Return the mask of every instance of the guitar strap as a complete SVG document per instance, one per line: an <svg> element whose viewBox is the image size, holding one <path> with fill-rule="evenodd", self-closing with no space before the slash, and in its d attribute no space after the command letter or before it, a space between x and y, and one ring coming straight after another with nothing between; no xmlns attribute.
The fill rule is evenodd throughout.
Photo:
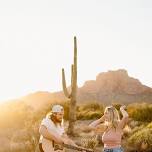
<svg viewBox="0 0 152 152"><path fill-rule="evenodd" d="M52 144L53 149L54 147L54 145L55 143L53 139Z"/></svg>
<svg viewBox="0 0 152 152"><path fill-rule="evenodd" d="M43 148L42 147L42 143L39 143L39 148L40 152L44 152Z"/></svg>

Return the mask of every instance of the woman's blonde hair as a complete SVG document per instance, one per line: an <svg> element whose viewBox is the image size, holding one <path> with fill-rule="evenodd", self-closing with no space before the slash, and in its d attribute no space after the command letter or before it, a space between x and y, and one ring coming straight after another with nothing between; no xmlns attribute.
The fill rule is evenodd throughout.
<svg viewBox="0 0 152 152"><path fill-rule="evenodd" d="M109 120L105 121L106 126L108 127L115 128L116 129L118 125L118 123L120 120L119 114L117 109L116 108L112 106L107 106L109 107L106 107L104 112L106 112L110 113L110 115Z"/></svg>

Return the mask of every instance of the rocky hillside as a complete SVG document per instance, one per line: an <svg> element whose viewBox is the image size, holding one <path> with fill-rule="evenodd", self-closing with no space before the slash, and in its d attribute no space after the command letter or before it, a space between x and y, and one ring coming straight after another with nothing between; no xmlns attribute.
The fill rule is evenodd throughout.
<svg viewBox="0 0 152 152"><path fill-rule="evenodd" d="M109 103L114 102L128 104L134 102L145 102L152 103L152 88L146 86L142 84L141 83L138 79L133 78L129 76L126 70L122 70L103 72L99 74L98 74L95 80L92 80L86 81L82 87L78 88L78 103L83 103L87 102L96 101L100 102L106 105L107 104L111 104ZM53 93L40 91L40 92L33 93L19 99L20 100L25 102L29 105L30 105L34 108L38 109L47 104L47 105L53 102L58 102L63 100L67 100L64 96L62 91Z"/></svg>
<svg viewBox="0 0 152 152"><path fill-rule="evenodd" d="M111 104L109 103L114 102L128 104L134 102L145 102L152 103L152 88L146 86L142 84L139 80L129 76L126 70L120 69L120 70L104 72L98 74L95 80L90 80L85 82L83 86L78 89L78 103L84 103L90 101L96 101L101 102L106 105L107 104ZM55 100L66 100L66 99L63 94L63 92L57 92L52 94L52 99Z"/></svg>
<svg viewBox="0 0 152 152"><path fill-rule="evenodd" d="M86 81L82 87L80 89L79 87L78 95L78 99L79 101L96 100L102 102L106 104L107 103L108 104L112 102L118 102L128 104L126 103L137 102L152 102L152 88L148 87L144 85L138 80L129 76L126 70L118 70L116 71L110 71L98 74L96 78L96 80Z"/></svg>

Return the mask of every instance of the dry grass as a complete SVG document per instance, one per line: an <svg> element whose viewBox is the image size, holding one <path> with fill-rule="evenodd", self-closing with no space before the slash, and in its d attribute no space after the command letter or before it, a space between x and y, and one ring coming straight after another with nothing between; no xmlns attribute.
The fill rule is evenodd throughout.
<svg viewBox="0 0 152 152"><path fill-rule="evenodd" d="M14 109L12 104L7 108L2 110L3 114L0 115L0 143L1 145L0 152L38 152L37 144L39 139L39 135L38 130L41 120L45 115L50 107L47 106L39 111L35 112L27 106L23 104L16 105L17 103L14 104L15 108ZM141 145L145 148L147 145L147 149L152 148L152 123L141 121L146 117L148 122L151 118L151 104L149 108L148 105L141 105L137 104L135 105L131 105L127 107L127 108L132 119L129 124L124 130L123 143L124 147L128 150L132 148L136 149ZM77 107L77 115L80 120L76 121L75 131L76 135L73 139L77 144L89 148L102 149L103 145L101 141L101 135L95 136L95 133L88 128L87 127L90 122L99 117L103 114L103 107L101 104L93 103L86 105L84 105ZM68 118L68 103L62 103L66 110L66 118ZM135 118L139 118L141 110L144 116L138 122ZM9 113L3 119L3 116L7 113L7 109ZM66 129L68 125L66 122Z"/></svg>

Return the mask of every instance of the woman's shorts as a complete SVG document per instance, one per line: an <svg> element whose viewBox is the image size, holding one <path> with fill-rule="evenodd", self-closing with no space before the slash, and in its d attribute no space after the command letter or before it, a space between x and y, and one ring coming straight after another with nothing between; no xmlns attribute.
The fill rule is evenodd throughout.
<svg viewBox="0 0 152 152"><path fill-rule="evenodd" d="M119 148L114 148L108 149L106 148L102 151L105 152L123 152L123 148L121 147Z"/></svg>

